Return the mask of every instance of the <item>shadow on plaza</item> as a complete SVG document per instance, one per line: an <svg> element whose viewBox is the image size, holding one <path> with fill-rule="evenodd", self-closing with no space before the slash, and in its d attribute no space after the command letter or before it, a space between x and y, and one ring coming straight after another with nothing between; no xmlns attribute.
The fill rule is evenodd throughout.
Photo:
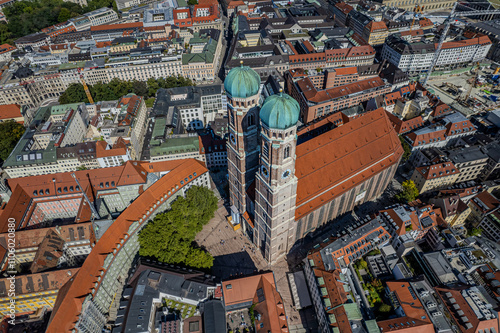
<svg viewBox="0 0 500 333"><path fill-rule="evenodd" d="M245 251L242 251L233 253L222 255L214 257L214 263L212 269L212 274L222 279L226 279L239 276L248 275L257 272L258 270L249 254Z"/></svg>

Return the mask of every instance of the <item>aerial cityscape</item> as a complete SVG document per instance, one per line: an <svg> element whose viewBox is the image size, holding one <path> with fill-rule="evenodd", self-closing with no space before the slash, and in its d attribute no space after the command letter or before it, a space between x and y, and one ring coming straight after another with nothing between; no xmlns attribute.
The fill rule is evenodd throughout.
<svg viewBox="0 0 500 333"><path fill-rule="evenodd" d="M143 0L0 0L0 333L500 333L500 0Z"/></svg>

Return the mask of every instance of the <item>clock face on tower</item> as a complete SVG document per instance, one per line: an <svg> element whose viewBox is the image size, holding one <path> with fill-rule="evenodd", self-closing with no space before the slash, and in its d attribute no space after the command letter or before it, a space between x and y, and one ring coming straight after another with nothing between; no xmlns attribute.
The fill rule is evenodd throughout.
<svg viewBox="0 0 500 333"><path fill-rule="evenodd" d="M283 172L282 177L282 179L286 179L290 176L291 172L288 168L287 170Z"/></svg>
<svg viewBox="0 0 500 333"><path fill-rule="evenodd" d="M262 166L261 169L262 174L267 178L268 178L269 174L269 173L268 169L264 166Z"/></svg>
<svg viewBox="0 0 500 333"><path fill-rule="evenodd" d="M236 140L234 134L232 133L230 133L230 137L229 135L231 143L234 145L236 144Z"/></svg>

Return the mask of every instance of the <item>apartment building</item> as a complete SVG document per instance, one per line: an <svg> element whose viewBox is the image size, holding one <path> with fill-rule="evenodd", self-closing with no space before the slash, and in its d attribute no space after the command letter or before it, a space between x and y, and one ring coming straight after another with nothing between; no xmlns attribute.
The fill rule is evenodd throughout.
<svg viewBox="0 0 500 333"><path fill-rule="evenodd" d="M1 44L0 47L0 61L10 61L11 59L11 55L16 49L15 47L8 44Z"/></svg>
<svg viewBox="0 0 500 333"><path fill-rule="evenodd" d="M121 109L114 120L114 124L118 127L130 127L127 137L130 139L131 147L131 159L140 159L142 152L148 121L148 117L146 105L143 97L132 94L124 96L118 101L117 108ZM112 142L115 143L118 138L115 136Z"/></svg>
<svg viewBox="0 0 500 333"><path fill-rule="evenodd" d="M15 299L15 313L18 317L23 314L35 314L38 310L51 311L54 307L59 290L63 287L69 280L73 278L79 270L78 268L67 268L47 272L25 275L19 275L15 277L16 294L13 298L8 296L7 289L4 289L3 293L0 297L0 316L5 317L11 314L10 309L11 300ZM2 278L0 281L4 286L10 286L11 282L8 278ZM37 284L35 281L41 281Z"/></svg>
<svg viewBox="0 0 500 333"><path fill-rule="evenodd" d="M348 4L344 2L336 2L331 8L331 9L335 16L335 23L339 26L347 26L347 19L349 14L353 9L353 7Z"/></svg>
<svg viewBox="0 0 500 333"><path fill-rule="evenodd" d="M485 180L492 180L500 178L500 145L494 142L489 144L485 147L487 152L488 158L489 156L488 162L485 168L483 178Z"/></svg>
<svg viewBox="0 0 500 333"><path fill-rule="evenodd" d="M499 323L498 312L491 308L491 299L484 288L479 288L475 286L468 286L464 287L446 288L439 287L435 288L435 291L448 314L450 320L460 332L471 332L478 333L482 331L498 331L500 328Z"/></svg>
<svg viewBox="0 0 500 333"><path fill-rule="evenodd" d="M74 329L81 331L101 331L106 322L106 315L115 298L121 299L123 286L121 282L128 276L139 248L138 233L155 215L168 209L173 201L179 196L183 196L188 188L194 185L210 187L207 168L202 163L194 160L177 161L156 163L128 162L125 167L136 175L137 184L148 185L143 187L140 195L133 201L127 201L126 208L108 228L101 237L100 241L96 242L90 254L83 264L81 270L88 272L85 276L81 274L76 275L72 284L68 286L64 296L57 299L48 327L46 332L70 332ZM116 185L121 180L129 184L128 178L121 174L112 176ZM99 260L103 253L108 253L106 260ZM106 171L112 173L111 168L107 168Z"/></svg>
<svg viewBox="0 0 500 333"><path fill-rule="evenodd" d="M427 71L432 62L437 44L428 42L424 42L410 43L394 34L388 37L382 49L382 58L392 63L402 70L409 73L416 74ZM435 67L438 70L450 70L468 66L473 62L481 61L485 58L492 44L491 40L486 36L482 35L477 37L446 42L443 45Z"/></svg>
<svg viewBox="0 0 500 333"><path fill-rule="evenodd" d="M422 3L418 1L412 0L407 1L397 0L382 0L382 5L390 7L396 7L407 10L413 10L415 7L415 5L421 5ZM425 3L424 5L426 11L451 9L455 1L445 0L440 0L430 3Z"/></svg>
<svg viewBox="0 0 500 333"><path fill-rule="evenodd" d="M220 30L212 29L203 29L195 33L189 41L190 52L182 55L182 72L184 76L198 82L201 81L214 81L217 77L218 72L221 61L222 38Z"/></svg>
<svg viewBox="0 0 500 333"><path fill-rule="evenodd" d="M416 168L412 175L411 179L417 187L420 193L444 188L456 182L461 172L452 162L441 162Z"/></svg>
<svg viewBox="0 0 500 333"><path fill-rule="evenodd" d="M500 201L492 194L487 191L483 191L472 198L468 203L469 208L471 209L470 214L468 217L468 221L472 223L475 226L479 225L485 217L498 210L500 206ZM485 223L487 224L491 221L487 221ZM497 241L497 239L494 240Z"/></svg>
<svg viewBox="0 0 500 333"><path fill-rule="evenodd" d="M326 333L332 332L332 326L342 331L349 330L351 323L359 323L363 320L357 303L346 304L350 290L347 275L347 266L372 250L380 248L387 244L390 240L390 236L377 218L373 219L366 218L362 220L353 221L352 228L339 231L333 239L327 239L325 244L318 244L314 250L310 251L304 261L304 272L311 297L316 313L320 331ZM351 316L348 321L343 322L337 319L348 317L347 312Z"/></svg>
<svg viewBox="0 0 500 333"><path fill-rule="evenodd" d="M349 27L356 33L360 36L370 45L380 45L384 44L385 40L389 33L386 23L383 21L377 21L365 14L355 10L350 10L346 22Z"/></svg>
<svg viewBox="0 0 500 333"><path fill-rule="evenodd" d="M473 180L477 180L483 177L488 161L488 156L485 149L479 146L471 146L467 147L460 147L447 150L448 159L461 171L456 181L459 182L465 182Z"/></svg>
<svg viewBox="0 0 500 333"><path fill-rule="evenodd" d="M440 208L435 208L431 205L420 204L411 206L405 205L399 205L379 211L379 217L381 222L385 223L388 231L391 236L391 244L399 256L403 256L413 248L416 242L419 243L429 236L433 234L432 230L444 221L442 220Z"/></svg>
<svg viewBox="0 0 500 333"><path fill-rule="evenodd" d="M316 70L316 68L334 67L371 65L374 63L375 51L371 45L353 46L348 48L330 49L326 50L323 52L316 52L305 54L299 54L293 45L288 45L292 52L289 55L289 69L302 68L308 70Z"/></svg>
<svg viewBox="0 0 500 333"><path fill-rule="evenodd" d="M420 128L404 135L405 140L410 144L412 151L411 162L417 156L414 151L421 149L433 147L443 147L457 142L461 138L474 134L476 131L476 127L466 117L459 113L452 113L445 116L437 121L426 127Z"/></svg>
<svg viewBox="0 0 500 333"><path fill-rule="evenodd" d="M430 286L422 288L414 282L398 281L389 281L386 288L395 314L394 318L378 321L377 325L381 332L399 332L408 333L416 331L424 333L431 333L435 332L435 326L440 327L434 323L438 319L446 324L446 319L442 313L438 313L432 317L428 315L429 308L426 308L434 303L429 300L425 303L420 300L429 296L431 290ZM418 299L416 295L417 290L421 292L422 296Z"/></svg>
<svg viewBox="0 0 500 333"><path fill-rule="evenodd" d="M94 26L104 25L113 21L118 20L118 14L111 8L104 7L99 9L98 9L70 19L69 22L71 22L74 26L77 31L81 31L86 30Z"/></svg>
<svg viewBox="0 0 500 333"><path fill-rule="evenodd" d="M324 116L338 111L358 105L377 96L382 96L391 91L391 85L387 83L379 77L362 80L335 87L323 89L318 89L314 83L307 77L294 81L291 79L287 79L290 95L298 101L301 109L301 118L302 122L307 123ZM343 69L336 70L341 73L347 71Z"/></svg>
<svg viewBox="0 0 500 333"><path fill-rule="evenodd" d="M71 159L57 160L57 149L76 144L81 142L87 131L88 117L84 104L67 104L40 108L24 134L10 155L5 161L3 167L10 178L24 177L25 176L59 172L66 171L66 168L76 169L80 164L77 159Z"/></svg>

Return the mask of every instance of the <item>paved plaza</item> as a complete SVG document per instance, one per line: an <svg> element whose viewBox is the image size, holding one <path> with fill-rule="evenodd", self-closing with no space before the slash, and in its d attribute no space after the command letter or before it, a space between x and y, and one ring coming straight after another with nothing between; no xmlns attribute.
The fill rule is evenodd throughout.
<svg viewBox="0 0 500 333"><path fill-rule="evenodd" d="M243 234L241 230L233 231L226 219L229 214L226 208L220 200L218 209L215 213L215 216L203 229L197 236L195 240L199 245L207 249L214 256L214 265L211 273L223 279L227 279L233 277L242 276L262 271L273 270L277 284L277 288L283 299L288 320L290 331L294 333L312 332L316 332L315 327L317 326L313 308L298 311L294 308L291 294L286 274L289 270L287 262L284 259L277 264L272 266L268 265L260 253L250 241Z"/></svg>

